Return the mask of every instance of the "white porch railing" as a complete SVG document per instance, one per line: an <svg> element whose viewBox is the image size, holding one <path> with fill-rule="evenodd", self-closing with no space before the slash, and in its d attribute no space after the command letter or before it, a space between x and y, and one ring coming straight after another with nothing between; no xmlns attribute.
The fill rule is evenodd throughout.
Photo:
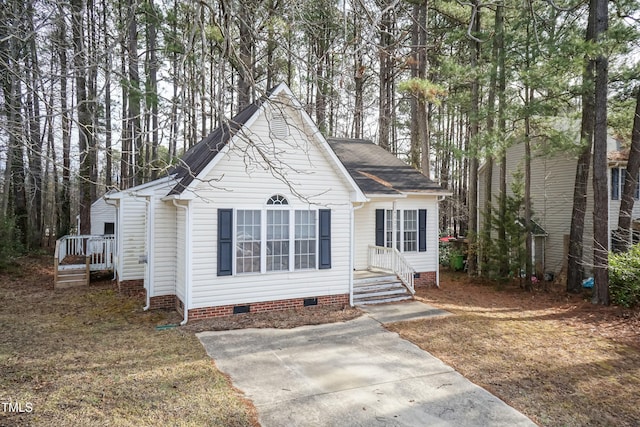
<svg viewBox="0 0 640 427"><path fill-rule="evenodd" d="M103 270L108 270L113 268L115 245L115 236L111 235L100 236L84 235L72 236L68 235L61 238L56 242L56 247L55 254L57 265L61 265L66 257L88 257L91 271Z"/></svg>
<svg viewBox="0 0 640 427"><path fill-rule="evenodd" d="M414 277L415 271L408 262L396 248L392 248L369 245L368 252L368 264L369 268L375 268L392 271L396 274L411 293L412 295L415 294L414 281Z"/></svg>

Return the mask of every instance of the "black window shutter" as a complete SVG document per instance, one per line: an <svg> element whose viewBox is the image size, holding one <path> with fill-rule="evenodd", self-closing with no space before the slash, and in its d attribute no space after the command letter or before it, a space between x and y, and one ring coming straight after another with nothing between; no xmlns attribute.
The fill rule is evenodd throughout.
<svg viewBox="0 0 640 427"><path fill-rule="evenodd" d="M319 214L319 269L327 269L331 268L331 210L325 209L320 209Z"/></svg>
<svg viewBox="0 0 640 427"><path fill-rule="evenodd" d="M232 275L233 249L233 213L232 209L218 209L218 246L217 269L217 275L220 276Z"/></svg>
<svg viewBox="0 0 640 427"><path fill-rule="evenodd" d="M419 252L424 252L427 250L426 231L427 210L421 208L418 212L418 248Z"/></svg>
<svg viewBox="0 0 640 427"><path fill-rule="evenodd" d="M384 232L385 220L384 215L385 217L385 211L382 209L376 209L375 214L375 246L385 246L384 238L385 236Z"/></svg>

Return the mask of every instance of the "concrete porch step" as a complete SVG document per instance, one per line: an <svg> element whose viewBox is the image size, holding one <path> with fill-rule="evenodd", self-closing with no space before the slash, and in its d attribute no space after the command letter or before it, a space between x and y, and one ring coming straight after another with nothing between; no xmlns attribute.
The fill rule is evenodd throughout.
<svg viewBox="0 0 640 427"><path fill-rule="evenodd" d="M381 298L365 299L361 299L356 301L354 297L354 304L357 306L370 305L386 303L403 301L412 299L412 296L408 294L404 295L398 296L397 297Z"/></svg>
<svg viewBox="0 0 640 427"><path fill-rule="evenodd" d="M354 278L353 299L355 305L363 305L385 303L413 299L410 293L398 278L397 276L383 272L359 272Z"/></svg>

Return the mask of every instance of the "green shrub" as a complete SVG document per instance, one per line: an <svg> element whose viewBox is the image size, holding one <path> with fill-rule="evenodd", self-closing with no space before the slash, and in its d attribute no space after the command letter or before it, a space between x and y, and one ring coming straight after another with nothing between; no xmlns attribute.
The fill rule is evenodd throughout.
<svg viewBox="0 0 640 427"><path fill-rule="evenodd" d="M11 260L23 254L24 250L21 243L20 234L19 230L15 226L15 221L10 217L4 217L0 216L0 241L3 244L0 244L0 269L4 268L9 264Z"/></svg>
<svg viewBox="0 0 640 427"><path fill-rule="evenodd" d="M627 307L632 307L640 303L640 244L635 244L627 252L609 255L609 289L611 301L615 304Z"/></svg>

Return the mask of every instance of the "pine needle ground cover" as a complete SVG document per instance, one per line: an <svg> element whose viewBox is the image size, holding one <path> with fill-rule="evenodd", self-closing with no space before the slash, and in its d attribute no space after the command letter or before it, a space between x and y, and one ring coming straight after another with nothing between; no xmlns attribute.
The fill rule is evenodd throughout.
<svg viewBox="0 0 640 427"><path fill-rule="evenodd" d="M249 426L257 424L254 409L217 369L193 333L174 328L157 331L156 326L175 323L180 320L174 312L142 312L142 298L126 298L115 293L111 280L93 283L88 287L53 291L52 258L23 258L17 267L0 273L0 380L0 426L84 426L101 425L134 426Z"/></svg>
<svg viewBox="0 0 640 427"><path fill-rule="evenodd" d="M638 310L593 306L584 295L567 295L559 286L525 292L515 284L498 290L490 284L481 284L461 273L444 273L441 280L441 289L420 289L418 297L425 302L452 312L455 316L394 324L390 328L452 366L467 378L490 391L543 426L636 426L640 424L640 314Z"/></svg>

